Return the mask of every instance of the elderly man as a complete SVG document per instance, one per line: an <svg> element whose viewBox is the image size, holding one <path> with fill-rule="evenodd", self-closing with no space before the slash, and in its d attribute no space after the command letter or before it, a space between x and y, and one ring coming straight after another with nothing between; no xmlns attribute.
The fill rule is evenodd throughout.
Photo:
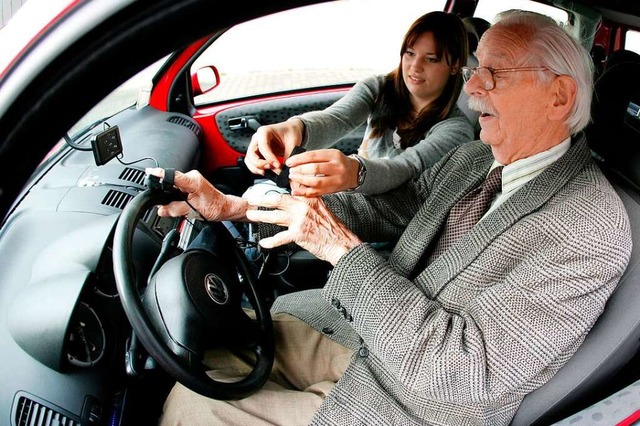
<svg viewBox="0 0 640 426"><path fill-rule="evenodd" d="M262 223L260 245L270 248L293 242L336 266L324 288L280 297L273 306L278 348L274 381L244 401L210 401L176 384L166 403L162 423L205 424L427 424L452 425L469 424L508 425L524 396L548 381L579 347L626 268L632 245L627 214L617 195L592 160L582 130L588 121L591 95L591 61L585 50L549 18L534 13L511 11L484 33L477 50L480 67L462 69L471 107L480 111L481 139L455 149L416 180L376 197L347 193L307 199L277 194L249 201L219 193L196 172L175 175L176 186L186 193L191 204L208 220L248 220ZM400 238L388 260L363 242ZM190 206L178 202L159 208L161 215L186 215ZM285 226L277 233L265 234L274 225ZM161 168L148 171L161 176Z"/></svg>

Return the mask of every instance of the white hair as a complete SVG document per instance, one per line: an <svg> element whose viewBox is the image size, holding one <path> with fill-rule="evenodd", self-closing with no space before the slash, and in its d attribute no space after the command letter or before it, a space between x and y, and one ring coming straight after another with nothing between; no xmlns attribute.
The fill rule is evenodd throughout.
<svg viewBox="0 0 640 426"><path fill-rule="evenodd" d="M590 113L593 88L593 79L594 67L591 57L587 51L575 38L548 16L533 12L518 10L512 10L501 13L493 25L512 30L522 47L529 52L520 66L543 66L550 70L557 75L568 75L577 83L576 99L570 115L565 122L571 134L575 134L586 127L590 120ZM544 72L538 72L539 78L543 80L549 80L550 76Z"/></svg>

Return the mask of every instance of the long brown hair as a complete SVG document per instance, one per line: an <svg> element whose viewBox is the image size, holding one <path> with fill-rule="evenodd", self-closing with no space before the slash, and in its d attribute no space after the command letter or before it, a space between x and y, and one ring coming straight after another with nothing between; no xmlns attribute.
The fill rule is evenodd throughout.
<svg viewBox="0 0 640 426"><path fill-rule="evenodd" d="M383 89L378 97L371 119L372 137L379 137L388 129L396 129L400 139L400 144L403 149L415 145L434 124L446 118L454 107L460 94L463 84L460 68L466 64L468 53L468 45L467 32L462 20L458 16L440 11L434 11L423 15L414 22L405 34L400 52L400 62L397 68L387 74ZM424 32L432 32L436 43L438 59L444 57L448 65L457 64L458 72L450 76L441 95L433 102L421 110L417 116L413 119L409 92L403 80L402 67L402 56Z"/></svg>

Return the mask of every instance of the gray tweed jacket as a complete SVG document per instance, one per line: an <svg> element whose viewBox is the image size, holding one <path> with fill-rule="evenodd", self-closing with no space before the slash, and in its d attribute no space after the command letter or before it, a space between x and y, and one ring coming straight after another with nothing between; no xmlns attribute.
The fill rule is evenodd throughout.
<svg viewBox="0 0 640 426"><path fill-rule="evenodd" d="M388 261L366 244L353 249L338 262L324 288L283 296L274 303L273 312L290 312L319 330L334 330L330 337L357 350L348 369L316 413L312 425L507 425L525 395L545 383L574 353L602 311L606 301L626 267L632 247L628 216L619 198L592 159L583 136L575 138L567 154L524 186L412 280L412 271L458 199L483 180L493 160L490 149L479 141L462 145L414 181L379 196L348 193L324 197L329 207L365 241L399 240Z"/></svg>

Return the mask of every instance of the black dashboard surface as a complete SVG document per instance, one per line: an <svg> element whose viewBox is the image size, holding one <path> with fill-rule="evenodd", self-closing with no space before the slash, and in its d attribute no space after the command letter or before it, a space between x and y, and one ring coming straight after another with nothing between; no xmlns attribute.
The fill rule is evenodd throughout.
<svg viewBox="0 0 640 426"><path fill-rule="evenodd" d="M0 344L0 411L3 425L9 415L13 424L28 410L35 410L59 420L85 423L116 399L124 370L125 345L130 336L130 330L119 301L111 268L112 236L118 216L128 201L144 190L144 168L156 165L184 170L197 167L201 150L199 125L190 117L146 107L142 109L129 109L109 119L108 126L118 126L122 140L123 155L102 166L96 166L92 152L75 150L66 147L32 181L6 222L0 235ZM165 232L175 225L175 219L159 218L151 210L141 223L135 245L142 254L136 267L143 271L151 269Z"/></svg>

